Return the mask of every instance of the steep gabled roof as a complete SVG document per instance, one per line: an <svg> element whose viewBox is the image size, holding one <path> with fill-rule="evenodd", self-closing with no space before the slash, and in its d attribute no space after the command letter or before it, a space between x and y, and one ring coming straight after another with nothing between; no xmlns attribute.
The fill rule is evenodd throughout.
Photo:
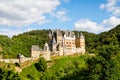
<svg viewBox="0 0 120 80"><path fill-rule="evenodd" d="M52 43L55 44L57 43L55 37L53 37L53 39Z"/></svg>

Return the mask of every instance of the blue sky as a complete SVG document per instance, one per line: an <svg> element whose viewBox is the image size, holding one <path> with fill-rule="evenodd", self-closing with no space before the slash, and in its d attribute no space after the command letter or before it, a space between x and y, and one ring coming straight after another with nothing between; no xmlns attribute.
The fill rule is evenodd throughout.
<svg viewBox="0 0 120 80"><path fill-rule="evenodd" d="M15 35L28 31L39 29L60 29L71 30L86 31L94 33L99 33L104 31L108 31L109 29L113 28L120 23L120 0L0 0L0 34L2 34L10 36Z"/></svg>

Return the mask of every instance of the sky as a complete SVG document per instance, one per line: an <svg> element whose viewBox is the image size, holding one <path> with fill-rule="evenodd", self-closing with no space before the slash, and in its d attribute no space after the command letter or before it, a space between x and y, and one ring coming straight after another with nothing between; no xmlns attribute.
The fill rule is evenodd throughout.
<svg viewBox="0 0 120 80"><path fill-rule="evenodd" d="M55 29L70 30L85 31L95 33L97 34L103 32L103 31L107 31L113 28L119 24L120 24L120 0L0 0L0 35L6 35L12 37L10 36L16 35L33 30L50 29Z"/></svg>

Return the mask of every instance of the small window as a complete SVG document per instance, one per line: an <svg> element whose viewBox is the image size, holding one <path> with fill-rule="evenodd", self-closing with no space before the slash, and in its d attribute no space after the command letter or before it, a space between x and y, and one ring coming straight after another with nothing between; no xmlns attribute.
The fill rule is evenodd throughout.
<svg viewBox="0 0 120 80"><path fill-rule="evenodd" d="M74 45L74 42L73 43Z"/></svg>
<svg viewBox="0 0 120 80"><path fill-rule="evenodd" d="M68 43L71 44L71 42Z"/></svg>
<svg viewBox="0 0 120 80"><path fill-rule="evenodd" d="M68 44L68 42L65 43Z"/></svg>

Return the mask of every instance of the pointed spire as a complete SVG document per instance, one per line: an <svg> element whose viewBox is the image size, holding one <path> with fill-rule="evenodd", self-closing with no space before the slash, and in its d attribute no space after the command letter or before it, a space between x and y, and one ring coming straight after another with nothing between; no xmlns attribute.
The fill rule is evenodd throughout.
<svg viewBox="0 0 120 80"><path fill-rule="evenodd" d="M80 38L83 39L84 37L81 31L80 36Z"/></svg>
<svg viewBox="0 0 120 80"><path fill-rule="evenodd" d="M56 44L56 40L54 36L53 39L53 44Z"/></svg>
<svg viewBox="0 0 120 80"><path fill-rule="evenodd" d="M49 33L49 37L53 35L52 34L50 30Z"/></svg>
<svg viewBox="0 0 120 80"><path fill-rule="evenodd" d="M75 35L73 31L72 33L72 37L75 38Z"/></svg>
<svg viewBox="0 0 120 80"><path fill-rule="evenodd" d="M47 51L50 49L49 48L48 43L45 43L44 47L44 51L48 50Z"/></svg>

